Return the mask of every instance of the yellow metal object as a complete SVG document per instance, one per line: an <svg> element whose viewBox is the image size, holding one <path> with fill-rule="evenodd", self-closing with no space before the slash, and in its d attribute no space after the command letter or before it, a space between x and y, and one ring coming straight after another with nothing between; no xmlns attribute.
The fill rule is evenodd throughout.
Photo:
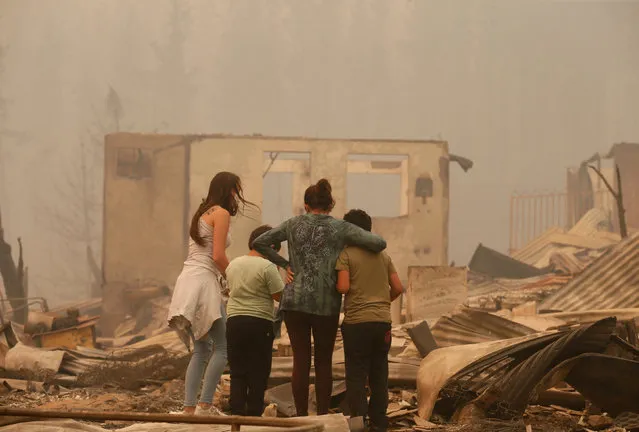
<svg viewBox="0 0 639 432"><path fill-rule="evenodd" d="M95 328L98 318L95 318L70 328L34 335L33 339L38 347L45 348L60 348L75 349L79 346L85 347L94 348L96 339Z"/></svg>

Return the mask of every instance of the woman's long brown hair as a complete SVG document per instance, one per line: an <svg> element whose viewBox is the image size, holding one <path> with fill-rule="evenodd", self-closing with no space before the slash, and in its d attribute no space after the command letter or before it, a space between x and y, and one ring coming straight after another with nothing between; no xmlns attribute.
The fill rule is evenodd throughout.
<svg viewBox="0 0 639 432"><path fill-rule="evenodd" d="M248 205L256 207L256 205L245 199L243 195L243 190L240 178L236 174L229 172L219 172L211 180L207 197L202 202L193 216L190 227L190 236L194 242L201 246L205 245L204 241L199 232L199 220L204 213L215 206L219 206L228 211L231 216L235 216L240 210L240 204L244 207Z"/></svg>

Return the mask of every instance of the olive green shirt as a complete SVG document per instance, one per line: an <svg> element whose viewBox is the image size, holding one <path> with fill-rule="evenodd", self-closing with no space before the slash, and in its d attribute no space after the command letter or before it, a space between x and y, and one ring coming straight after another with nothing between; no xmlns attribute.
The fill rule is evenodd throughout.
<svg viewBox="0 0 639 432"><path fill-rule="evenodd" d="M344 307L345 315L343 323L354 324L368 322L378 322L391 323L390 307L391 303L390 292L390 277L396 270L390 257L384 252L376 253L357 247L346 247L340 254L336 264L336 271L348 271L350 278L350 287L344 299Z"/></svg>

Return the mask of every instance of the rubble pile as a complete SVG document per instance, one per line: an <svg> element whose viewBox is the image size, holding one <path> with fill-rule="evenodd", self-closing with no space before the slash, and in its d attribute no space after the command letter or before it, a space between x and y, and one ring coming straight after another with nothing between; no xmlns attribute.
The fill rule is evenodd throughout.
<svg viewBox="0 0 639 432"><path fill-rule="evenodd" d="M393 323L389 367L389 403L387 413L392 431L639 431L639 343L636 326L639 319L639 233L622 240L617 235L601 230L601 212L592 211L572 230L553 229L509 257L480 245L467 268L446 267L444 271L415 271L404 296L402 322ZM45 302L34 303L24 326L7 318L0 327L0 406L64 410L96 410L124 412L167 413L181 409L185 371L190 355L182 340L165 325L171 290L161 285L133 288L118 284L105 286L105 297L49 310ZM273 345L272 371L266 396L269 412L280 417L295 417L290 379L293 366L292 352L285 324ZM332 414L327 419L335 430L344 430L347 408L343 341L338 331L333 360ZM222 411L228 409L229 377L224 375L214 402ZM100 422L101 428L139 430L131 422ZM13 430L17 418L4 418L6 430ZM314 410L314 389L310 386L310 412ZM189 428L164 430L200 430L193 424Z"/></svg>
<svg viewBox="0 0 639 432"><path fill-rule="evenodd" d="M608 232L609 221L606 212L598 208L593 208L585 214L573 228L566 230L556 227L551 228L522 248L513 252L509 257L480 244L469 263L468 294L467 305L492 311L511 309L526 303L533 302L541 305L544 300L557 292L591 266L610 250L619 247L621 240L619 234Z"/></svg>
<svg viewBox="0 0 639 432"><path fill-rule="evenodd" d="M54 410L85 409L93 410L100 409L115 411L164 412L181 409L184 385L182 380L174 380L159 386L147 386L133 392L115 387L74 388L76 389L57 388L53 391L45 389L38 385L21 388L11 386L11 390L7 390L2 396L3 406L50 409Z"/></svg>
<svg viewBox="0 0 639 432"><path fill-rule="evenodd" d="M112 355L83 372L77 377L77 385L85 387L110 385L129 390L135 390L147 384L160 384L165 381L182 377L189 361L189 356L184 353L172 353L159 346L152 346L135 350L130 350L126 353L118 352L119 355Z"/></svg>

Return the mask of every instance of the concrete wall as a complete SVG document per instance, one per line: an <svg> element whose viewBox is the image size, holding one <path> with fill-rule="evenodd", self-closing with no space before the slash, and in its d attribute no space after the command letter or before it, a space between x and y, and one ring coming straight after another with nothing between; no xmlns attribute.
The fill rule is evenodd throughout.
<svg viewBox="0 0 639 432"><path fill-rule="evenodd" d="M625 212L626 221L628 228L639 229L639 144L623 143L615 146L613 150L614 158L615 163L619 166L621 176L622 190ZM615 174L614 180L611 182L618 191L618 187ZM618 225L618 217L615 207L615 224Z"/></svg>
<svg viewBox="0 0 639 432"><path fill-rule="evenodd" d="M593 170L582 167L567 168L567 192L569 217L569 225L574 224L589 210L594 207L602 209L611 215L611 221L614 232L619 232L619 219L616 200L600 178ZM639 164L639 144L629 143L620 143L614 145L609 153L599 166L601 172L608 182L617 191L619 190L615 166L618 166L620 171L626 222L629 229L639 229L639 172L636 168ZM588 176L584 178L579 169L585 170ZM597 162L591 162L589 166L597 166Z"/></svg>
<svg viewBox="0 0 639 432"><path fill-rule="evenodd" d="M346 210L348 154L408 155L406 191L408 213L400 217L374 219L373 230L388 240L388 252L393 258L403 279L406 280L408 266L448 264L448 148L445 142L375 141L358 140L334 140L252 137L204 136L193 137L117 134L107 137L107 158L105 186L105 214L104 251L105 273L108 281L143 277L159 279L172 285L181 267L185 249L185 238L190 217L207 192L210 179L219 171L233 171L242 177L246 198L262 208L264 157L265 152L310 152L310 181L314 182L324 177L331 181L336 202L334 216L341 217ZM140 180L122 179L116 175L116 153L117 147L154 148L153 178ZM246 214L233 219L231 231L233 243L228 254L233 257L246 253L249 232L262 222L259 210L248 208ZM424 199L415 196L417 178L425 176L432 179L432 197ZM296 190L304 190L306 185L296 185Z"/></svg>
<svg viewBox="0 0 639 432"><path fill-rule="evenodd" d="M114 134L106 137L105 158L103 255L103 268L107 282L125 282L132 283L138 280L144 281L150 279L173 284L182 267L186 234L184 225L187 179L188 148L183 137L123 134ZM150 158L150 176L139 178L126 177L118 173L118 153L127 149L140 150Z"/></svg>
<svg viewBox="0 0 639 432"><path fill-rule="evenodd" d="M206 192L211 176L221 170L234 171L242 177L247 198L261 206L262 198L262 161L265 152L309 152L311 159L311 183L325 177L331 182L336 205L333 214L338 218L346 212L346 177L348 154L408 155L408 215L395 218L374 218L374 230L388 240L388 251L394 259L403 278L407 277L407 266L426 265L446 265L448 245L448 151L446 142L373 141L296 139L255 137L213 137L200 139L192 144L191 155L191 202L190 211L193 212ZM259 215L251 212L251 216L255 215L255 221L239 216L232 226L232 235L235 240L230 252L234 256L246 252L246 240L251 230L260 223ZM433 181L433 197L424 200L415 196L415 183L420 176L429 176Z"/></svg>

